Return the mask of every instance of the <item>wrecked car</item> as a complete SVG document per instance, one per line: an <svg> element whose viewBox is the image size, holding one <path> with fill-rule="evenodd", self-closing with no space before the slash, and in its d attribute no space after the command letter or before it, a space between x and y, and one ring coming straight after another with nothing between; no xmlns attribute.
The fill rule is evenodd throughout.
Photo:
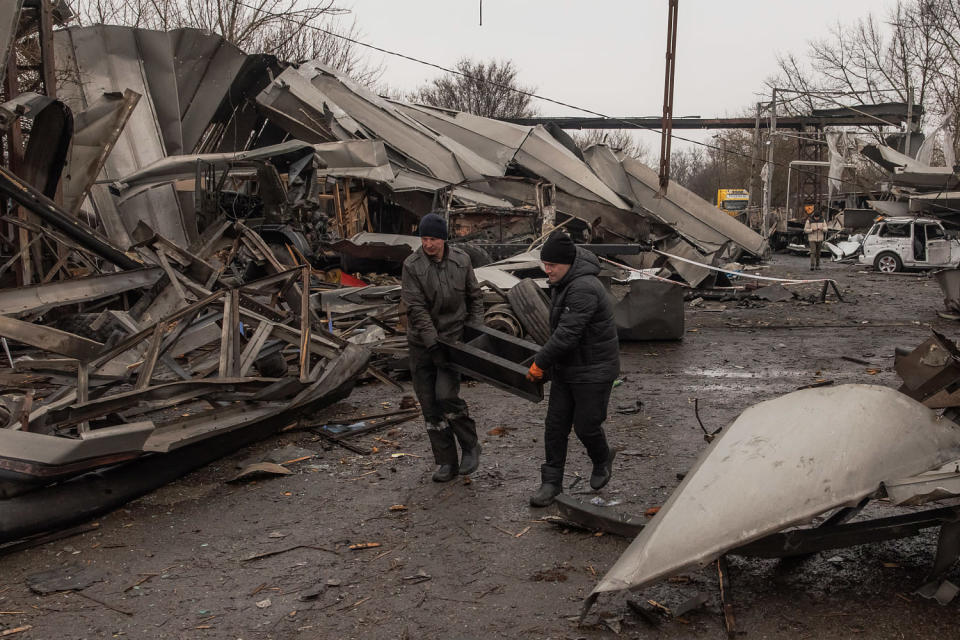
<svg viewBox="0 0 960 640"><path fill-rule="evenodd" d="M923 269L928 268L954 267L960 264L960 242L953 233L947 231L939 220L928 218L892 217L878 220L870 229L863 241L863 252L859 257L860 264L872 265L879 271L886 273L898 272L905 268Z"/></svg>

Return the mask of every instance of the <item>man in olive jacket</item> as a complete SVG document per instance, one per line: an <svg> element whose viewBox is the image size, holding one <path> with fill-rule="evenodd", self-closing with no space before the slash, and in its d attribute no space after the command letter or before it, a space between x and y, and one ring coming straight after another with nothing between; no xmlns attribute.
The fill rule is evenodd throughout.
<svg viewBox="0 0 960 640"><path fill-rule="evenodd" d="M601 265L594 254L576 245L563 232L554 232L541 249L541 260L551 286L552 296L550 316L551 336L536 355L528 373L528 380L543 380L546 373L550 372L552 384L546 418L544 439L546 459L541 468L542 485L530 499L531 506L548 506L561 491L569 436L571 426L585 447L593 465L590 486L596 491L606 485L611 476L614 451L609 447L602 425L605 419L613 382L619 373L619 341L610 297L597 277Z"/></svg>
<svg viewBox="0 0 960 640"><path fill-rule="evenodd" d="M448 367L445 350L438 340L442 338L453 341L461 340L465 323L483 324L482 293L473 270L470 258L464 251L446 243L447 227L445 220L436 214L428 214L421 219L419 227L422 246L404 261L402 275L402 300L406 308L410 366L415 393L420 403L436 464L440 465L433 475L433 481L448 482L459 474L467 475L478 469L480 449L474 420L470 417L466 403L459 397L460 375ZM462 458L458 461L456 442L460 444Z"/></svg>

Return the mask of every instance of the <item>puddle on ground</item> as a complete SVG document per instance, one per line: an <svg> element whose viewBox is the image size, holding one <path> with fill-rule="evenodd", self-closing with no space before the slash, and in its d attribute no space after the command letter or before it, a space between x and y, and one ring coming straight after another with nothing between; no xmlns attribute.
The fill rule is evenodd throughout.
<svg viewBox="0 0 960 640"><path fill-rule="evenodd" d="M812 372L808 370L778 369L765 368L761 370L742 369L722 367L701 369L690 368L681 370L678 375L706 378L760 378L774 380L785 377L799 378L806 377L812 377Z"/></svg>

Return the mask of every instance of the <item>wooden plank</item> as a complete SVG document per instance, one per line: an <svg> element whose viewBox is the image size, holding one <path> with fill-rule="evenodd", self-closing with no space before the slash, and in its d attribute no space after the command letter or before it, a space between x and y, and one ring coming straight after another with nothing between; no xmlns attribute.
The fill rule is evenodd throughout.
<svg viewBox="0 0 960 640"><path fill-rule="evenodd" d="M324 340L321 336L312 332L310 340L310 352L328 358L335 358L340 354L339 344L334 342ZM299 329L281 324L275 323L273 332L276 337L298 348L301 342ZM241 316L246 316L258 322L270 322L267 318L246 308L240 308ZM324 337L329 334L323 333Z"/></svg>
<svg viewBox="0 0 960 640"><path fill-rule="evenodd" d="M160 351L160 355L166 354L168 350L174 347L186 330L191 326L198 316L208 305L196 306L184 317L178 321L172 331L168 334L161 347Z"/></svg>
<svg viewBox="0 0 960 640"><path fill-rule="evenodd" d="M224 291L218 291L205 298L198 301L132 335L113 348L103 353L91 362L92 369L91 374L97 373L106 363L129 350L152 334L154 327L161 322L171 323L177 321L191 313L198 307L206 306L224 295Z"/></svg>
<svg viewBox="0 0 960 640"><path fill-rule="evenodd" d="M305 266L302 270L302 283L301 288L304 293L301 296L300 323L301 332L300 349L300 381L305 383L309 381L310 375L310 352L309 348L311 333L309 289L310 290L310 268Z"/></svg>
<svg viewBox="0 0 960 640"><path fill-rule="evenodd" d="M224 298L224 315L222 320L221 337L221 347L218 374L220 378L239 377L239 324L240 320L239 309L239 290L231 289Z"/></svg>
<svg viewBox="0 0 960 640"><path fill-rule="evenodd" d="M40 349L82 361L88 361L94 358L103 348L103 344L77 335L52 328L19 320L6 316L0 316L0 336Z"/></svg>
<svg viewBox="0 0 960 640"><path fill-rule="evenodd" d="M188 302L187 296L179 280L168 259L165 251L163 247L156 248L156 255L161 267L167 275L168 279L175 290L179 298L184 302Z"/></svg>
<svg viewBox="0 0 960 640"><path fill-rule="evenodd" d="M160 351L164 334L164 323L158 323L154 329L151 341L140 368L134 389L141 390L149 387Z"/></svg>
<svg viewBox="0 0 960 640"><path fill-rule="evenodd" d="M78 377L76 395L77 403L84 403L88 401L89 397L89 366L87 362L81 361L78 364ZM83 421L77 426L80 432L86 432L89 428L89 422Z"/></svg>
<svg viewBox="0 0 960 640"><path fill-rule="evenodd" d="M241 354L239 376L246 377L249 371L263 347L273 331L274 323L270 322L262 322L257 327L252 337Z"/></svg>
<svg viewBox="0 0 960 640"><path fill-rule="evenodd" d="M29 240L24 244L23 237L30 238L25 229L21 228L21 247L17 254L13 256L2 266L0 266L0 276L11 266L20 259L21 264L30 264L30 250L42 237L40 234L31 240ZM21 286L29 286L31 283L28 278Z"/></svg>
<svg viewBox="0 0 960 640"><path fill-rule="evenodd" d="M56 274L62 269L63 269L71 253L63 247L58 245L56 253L60 256L57 261L44 277L42 281L43 285L49 283Z"/></svg>
<svg viewBox="0 0 960 640"><path fill-rule="evenodd" d="M162 236L158 235L153 241L158 253L162 250L167 253L176 258L178 262L187 266L191 275L197 279L205 282L215 270L213 266L198 256L192 254L183 249Z"/></svg>

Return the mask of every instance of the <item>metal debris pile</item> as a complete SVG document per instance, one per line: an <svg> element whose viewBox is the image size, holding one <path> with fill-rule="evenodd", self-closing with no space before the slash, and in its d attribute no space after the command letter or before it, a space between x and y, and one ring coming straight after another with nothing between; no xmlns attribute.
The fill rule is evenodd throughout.
<svg viewBox="0 0 960 640"><path fill-rule="evenodd" d="M767 251L761 236L676 184L661 199L655 172L600 145L581 152L562 130L520 125L385 99L320 63L291 64L267 55L248 55L214 34L190 28L165 32L105 25L63 28L71 15L65 5L46 15L40 4L12 2L0 8L0 60L13 70L0 112L0 129L8 142L8 165L0 168L0 331L4 351L0 403L0 541L58 526L104 511L346 395L363 375L395 385L388 372L405 370L406 345L398 281L401 262L420 245L413 233L420 217L433 210L448 218L452 241L468 251L487 292L487 324L507 337L479 328L478 340L517 352L504 366L516 380L510 390L539 399L515 370L528 355L520 338L543 344L548 334L548 310L535 246L559 226L597 253L691 286L711 286L717 272L701 267ZM683 335L682 294L659 282L629 282L617 311L625 340ZM27 36L40 40L39 91L19 93L17 50ZM657 287L669 320L653 330L641 299ZM483 367L463 367L484 380ZM69 511L55 508L65 498L74 506Z"/></svg>

